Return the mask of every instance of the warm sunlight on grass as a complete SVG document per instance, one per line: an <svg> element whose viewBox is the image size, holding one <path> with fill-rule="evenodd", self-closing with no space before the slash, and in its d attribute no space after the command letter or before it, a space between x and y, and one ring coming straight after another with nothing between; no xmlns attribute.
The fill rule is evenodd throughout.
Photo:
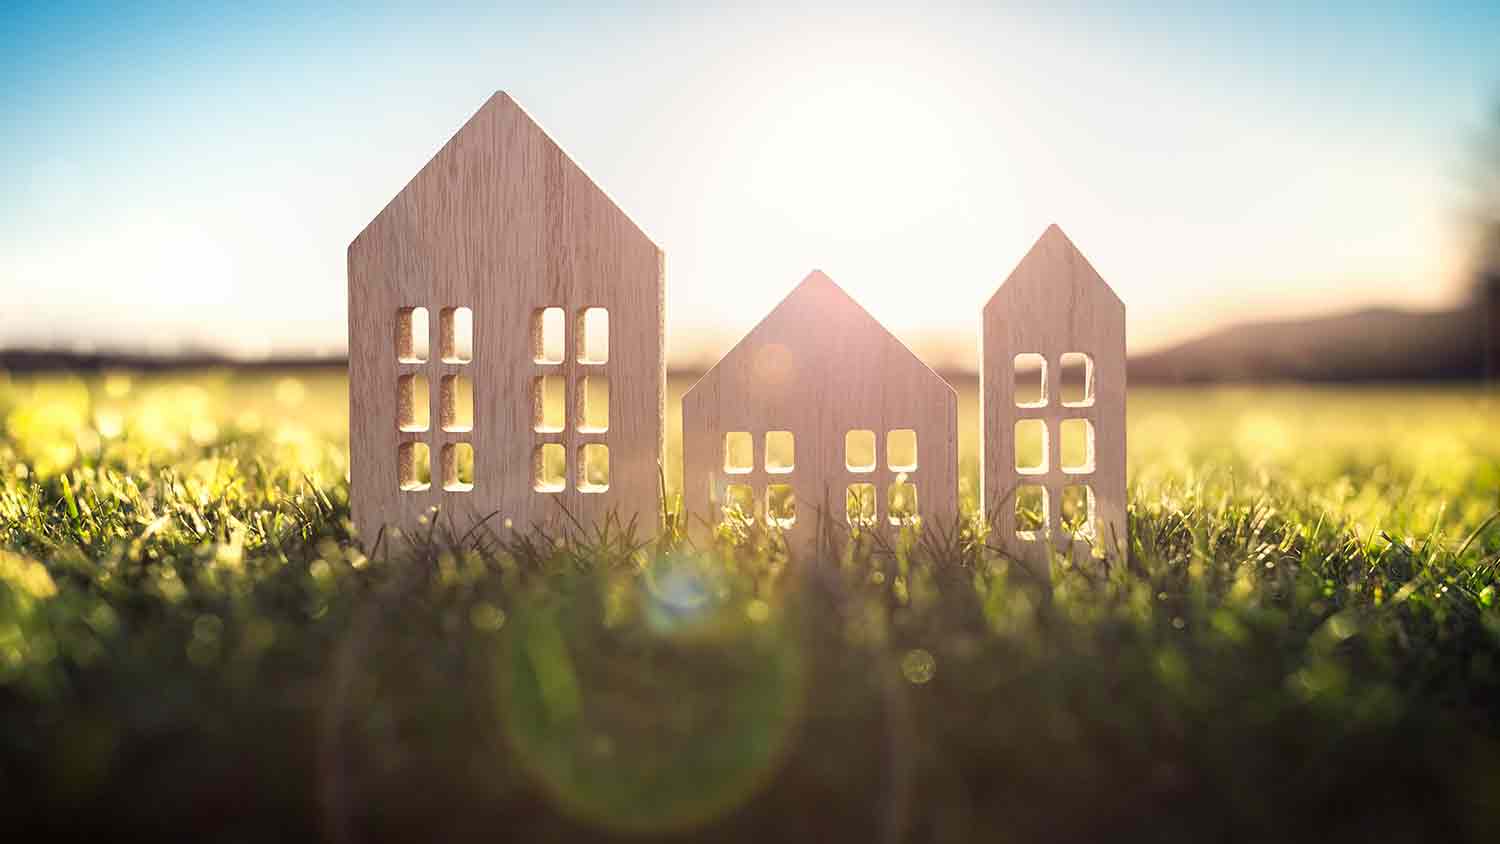
<svg viewBox="0 0 1500 844"><path fill-rule="evenodd" d="M1106 572L1054 567L1051 594L983 544L975 526L882 544L867 536L829 560L789 560L770 535L742 522L726 525L707 549L586 524L566 534L449 533L440 519L419 536L355 539L348 517L344 379L337 373L0 377L0 723L7 798L34 805L87 804L104 818L136 817L145 805L171 831L198 828L205 806L246 819L252 839L315 838L332 821L490 841L498 823L538 840L615 840L624 833L760 843L772 827L793 841L830 823L829 840L880 840L897 803L910 839L979 840L1000 827L1029 840L1213 840L1226 828L1257 828L1267 840L1300 840L1334 822L1328 806L1367 805L1381 827L1354 840L1460 840L1497 822L1494 700L1500 699L1500 499L1500 443L1492 434L1493 405L1475 390L1236 388L1131 392L1131 554ZM973 383L961 385L964 500L977 485ZM855 521L873 514L874 487L847 496ZM795 502L765 501L777 518L792 518ZM673 380L672 410L687 383Z"/></svg>

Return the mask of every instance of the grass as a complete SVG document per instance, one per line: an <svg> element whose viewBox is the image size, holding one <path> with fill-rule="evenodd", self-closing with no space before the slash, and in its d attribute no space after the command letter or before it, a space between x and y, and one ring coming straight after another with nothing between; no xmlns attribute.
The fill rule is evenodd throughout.
<svg viewBox="0 0 1500 844"><path fill-rule="evenodd" d="M596 840L635 834L653 839L915 841L1479 840L1500 826L1500 439L1493 434L1494 401L1477 390L1247 388L1132 392L1130 559L1106 572L1059 570L1050 595L1037 590L970 531L934 524L919 540L851 548L835 560L790 561L762 533L726 531L711 549L589 525L571 535L448 535L439 522L426 534L367 548L348 526L343 379L333 375L252 376L220 371L187 377L3 378L0 390L0 823L54 833L211 840ZM973 389L964 390L963 479L973 500Z"/></svg>

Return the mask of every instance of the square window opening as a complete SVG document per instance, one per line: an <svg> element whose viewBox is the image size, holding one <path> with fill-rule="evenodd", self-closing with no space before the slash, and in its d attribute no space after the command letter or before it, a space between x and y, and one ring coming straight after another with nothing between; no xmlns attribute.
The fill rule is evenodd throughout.
<svg viewBox="0 0 1500 844"><path fill-rule="evenodd" d="M872 473L876 466L876 440L874 431L859 429L846 432L845 451L846 469L852 473Z"/></svg>
<svg viewBox="0 0 1500 844"><path fill-rule="evenodd" d="M538 433L556 433L564 430L566 422L566 382L564 377L560 375L537 376L533 380L533 430Z"/></svg>
<svg viewBox="0 0 1500 844"><path fill-rule="evenodd" d="M726 486L723 510L726 519L733 521L748 522L753 521L756 515L755 497L753 488L746 484L730 484Z"/></svg>
<svg viewBox="0 0 1500 844"><path fill-rule="evenodd" d="M533 458L533 490L540 493L561 493L566 487L566 451L563 445L558 443L545 443L536 447Z"/></svg>
<svg viewBox="0 0 1500 844"><path fill-rule="evenodd" d="M576 336L580 345L577 357L578 364L597 365L607 363L609 356L609 315L607 309L600 307L589 307L580 311L577 322Z"/></svg>
<svg viewBox="0 0 1500 844"><path fill-rule="evenodd" d="M1070 474L1087 474L1095 471L1095 432L1091 421L1086 419L1066 419L1061 421L1059 433L1060 441L1060 464L1063 472Z"/></svg>
<svg viewBox="0 0 1500 844"><path fill-rule="evenodd" d="M444 363L466 364L471 362L473 357L473 313L469 307L444 308L440 314L440 334L441 356Z"/></svg>
<svg viewBox="0 0 1500 844"><path fill-rule="evenodd" d="M1015 529L1017 538L1024 541L1036 541L1049 535L1048 526L1048 493L1045 487L1037 485L1024 485L1017 489L1015 496Z"/></svg>
<svg viewBox="0 0 1500 844"><path fill-rule="evenodd" d="M450 492L468 492L473 490L475 481L474 451L471 443L450 443L442 447L443 490Z"/></svg>
<svg viewBox="0 0 1500 844"><path fill-rule="evenodd" d="M429 335L429 313L426 307L406 307L398 309L395 341L398 363L424 363L428 361L430 340Z"/></svg>
<svg viewBox="0 0 1500 844"><path fill-rule="evenodd" d="M562 308L554 306L537 309L533 312L532 333L533 361L538 364L549 365L560 364L564 361L565 338L565 316Z"/></svg>
<svg viewBox="0 0 1500 844"><path fill-rule="evenodd" d="M724 440L724 471L728 474L747 474L751 472L754 466L753 439L749 431L726 432Z"/></svg>
<svg viewBox="0 0 1500 844"><path fill-rule="evenodd" d="M873 528L877 522L877 512L876 489L872 483L857 483L848 485L846 496L846 514L848 523L851 528Z"/></svg>
<svg viewBox="0 0 1500 844"><path fill-rule="evenodd" d="M1064 407L1086 407L1094 404L1095 390L1095 372L1092 357L1084 353L1070 352L1062 355L1060 361L1060 401Z"/></svg>
<svg viewBox="0 0 1500 844"><path fill-rule="evenodd" d="M1025 353L1014 356L1014 400L1017 407L1044 407L1047 403L1047 364L1043 355L1032 353Z"/></svg>
<svg viewBox="0 0 1500 844"><path fill-rule="evenodd" d="M603 493L609 489L610 477L609 451L607 445L600 443L589 443L580 447L578 456L577 469L578 474L577 487L581 493Z"/></svg>
<svg viewBox="0 0 1500 844"><path fill-rule="evenodd" d="M426 491L430 488L431 478L430 449L426 443L418 442L405 442L398 445L398 482L401 491L410 492Z"/></svg>
<svg viewBox="0 0 1500 844"><path fill-rule="evenodd" d="M770 431L765 434L765 471L770 474L787 474L793 472L795 465L795 444L794 435L788 431Z"/></svg>
<svg viewBox="0 0 1500 844"><path fill-rule="evenodd" d="M610 385L608 377L600 375L590 375L582 378L577 390L577 430L583 433L606 433L609 429L610 395Z"/></svg>
<svg viewBox="0 0 1500 844"><path fill-rule="evenodd" d="M427 431L430 427L430 396L427 376L420 374L399 375L397 389L397 414L398 430L405 432L418 432Z"/></svg>
<svg viewBox="0 0 1500 844"><path fill-rule="evenodd" d="M886 441L886 453L888 466L891 472L904 473L915 472L918 466L917 451L917 435L913 429L897 429L888 431Z"/></svg>
<svg viewBox="0 0 1500 844"><path fill-rule="evenodd" d="M468 376L456 375L444 375L440 383L440 422L442 430L449 432L468 432L474 429L474 397L472 380Z"/></svg>
<svg viewBox="0 0 1500 844"><path fill-rule="evenodd" d="M913 522L917 519L919 514L918 510L917 489L914 484L907 482L895 482L888 487L887 502L888 506L887 510L889 523L894 526L898 526Z"/></svg>
<svg viewBox="0 0 1500 844"><path fill-rule="evenodd" d="M771 484L767 486L766 501L766 517L768 525L784 530L792 528L796 522L796 500L794 488L789 484Z"/></svg>
<svg viewBox="0 0 1500 844"><path fill-rule="evenodd" d="M1015 470L1021 475L1040 475L1048 472L1049 434L1045 421L1037 419L1024 419L1016 421L1014 430Z"/></svg>
<svg viewBox="0 0 1500 844"><path fill-rule="evenodd" d="M1096 536L1095 501L1091 485L1080 484L1064 486L1060 501L1060 513L1061 529L1063 533L1081 541L1092 541Z"/></svg>

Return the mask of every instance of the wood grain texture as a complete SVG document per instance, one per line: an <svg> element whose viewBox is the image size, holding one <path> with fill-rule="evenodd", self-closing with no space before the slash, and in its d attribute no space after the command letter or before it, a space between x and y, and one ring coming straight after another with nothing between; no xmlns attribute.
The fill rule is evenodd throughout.
<svg viewBox="0 0 1500 844"><path fill-rule="evenodd" d="M998 545L1011 556L1040 564L1049 560L1048 545L1071 555L1081 565L1090 559L1093 546L1065 535L1060 528L1060 504L1064 486L1087 484L1094 490L1096 545L1113 558L1119 558L1127 546L1125 401L1126 397L1125 305L1055 224L1049 227L983 309L981 362L982 502ZM1084 475L1062 472L1060 424L1065 419L1089 419L1095 431L1094 470ZM1047 491L1049 536L1033 542L1016 536L1015 493L1021 484L1042 485ZM1015 422L1021 419L1043 420L1048 429L1047 472L1039 475L1022 475L1016 471ZM1093 402L1085 407L1062 406L1061 358L1065 353L1083 353L1092 357L1094 372ZM1017 407L1015 392L1015 356L1032 353L1045 357L1047 403L1040 407Z"/></svg>
<svg viewBox="0 0 1500 844"><path fill-rule="evenodd" d="M886 494L902 473L891 470L884 441L889 430L910 429L917 433L917 467L905 477L917 490L918 513L924 520L948 523L957 513L957 400L955 391L823 273L813 272L683 396L684 501L691 527L719 521L728 484L746 484L753 488L759 514L764 517L767 485L791 484L797 500L796 522L785 532L789 547L799 556L817 552L821 527L847 536L845 494L850 483L869 483L875 486L879 530L891 530ZM876 466L868 473L850 472L845 464L845 437L849 430L873 430L877 441ZM795 457L792 472L778 475L766 472L766 432L787 430L794 435ZM747 474L725 472L725 433L748 432L753 438L753 465Z"/></svg>
<svg viewBox="0 0 1500 844"><path fill-rule="evenodd" d="M586 525L615 510L650 534L658 528L665 386L664 355L664 287L662 253L512 99L498 92L477 112L350 245L348 252L351 502L355 524L368 540L384 525L412 529L435 508L461 532L480 519L498 531L564 523L564 507ZM397 384L400 374L426 374L430 407L441 410L443 375L467 375L473 382L473 430L442 431L443 412L433 413L428 431L398 432ZM581 433L571 412L576 385L589 373L608 376L612 390L607 432ZM564 431L540 434L533 430L533 378L561 375L568 388L569 417ZM533 361L533 316L538 308L565 308L566 345L563 362L544 366ZM608 308L610 333L607 363L579 363L576 318L587 306ZM399 310L408 307L427 307L431 355L425 363L398 363ZM398 490L398 445L403 442L427 442L435 465L429 490ZM445 362L442 311L456 306L473 308L472 361ZM533 490L534 451L542 442L563 444L567 455L567 484L559 494ZM585 443L604 443L609 447L610 477L606 492L582 492L577 480L578 454ZM475 477L472 491L443 490L443 445L473 443Z"/></svg>

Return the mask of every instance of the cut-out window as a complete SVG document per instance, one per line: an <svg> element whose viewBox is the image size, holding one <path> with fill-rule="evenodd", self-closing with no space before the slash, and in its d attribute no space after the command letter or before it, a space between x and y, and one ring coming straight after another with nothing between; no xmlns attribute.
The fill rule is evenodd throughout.
<svg viewBox="0 0 1500 844"><path fill-rule="evenodd" d="M753 438L749 432L726 432L724 443L724 471L729 474L746 474L751 472L754 466L753 447Z"/></svg>
<svg viewBox="0 0 1500 844"><path fill-rule="evenodd" d="M538 309L533 313L532 340L534 362L538 364L559 364L563 362L565 345L565 316L562 307L549 307Z"/></svg>
<svg viewBox="0 0 1500 844"><path fill-rule="evenodd" d="M427 431L430 426L430 396L427 376L420 374L399 375L397 385L397 421L399 430L409 432Z"/></svg>
<svg viewBox="0 0 1500 844"><path fill-rule="evenodd" d="M874 471L876 464L876 441L874 432L870 430L851 430L846 433L845 450L845 459L847 471L855 473L869 473Z"/></svg>
<svg viewBox="0 0 1500 844"><path fill-rule="evenodd" d="M1092 423L1086 419L1076 418L1062 420L1059 431L1060 465L1063 472L1071 474L1086 474L1095 471L1095 454L1094 431Z"/></svg>
<svg viewBox="0 0 1500 844"><path fill-rule="evenodd" d="M584 433L603 433L609 430L610 386L608 377L600 375L591 375L582 377L577 390L577 429Z"/></svg>
<svg viewBox="0 0 1500 844"><path fill-rule="evenodd" d="M852 527L861 528L873 527L877 520L876 487L870 483L857 483L848 485L846 497L846 512L848 524Z"/></svg>
<svg viewBox="0 0 1500 844"><path fill-rule="evenodd" d="M566 382L564 377L560 375L537 376L533 381L533 429L539 433L554 433L563 431L566 423Z"/></svg>
<svg viewBox="0 0 1500 844"><path fill-rule="evenodd" d="M1092 488L1088 485L1070 485L1063 488L1060 502L1061 531L1080 540L1091 541L1095 536L1095 502Z"/></svg>
<svg viewBox="0 0 1500 844"><path fill-rule="evenodd" d="M581 493L603 493L609 489L610 477L609 453L607 445L600 443L590 443L582 446L579 450L577 469L578 474L577 485Z"/></svg>
<svg viewBox="0 0 1500 844"><path fill-rule="evenodd" d="M768 473L775 474L785 474L790 473L794 470L795 462L795 445L793 433L786 431L769 431L765 436L765 468Z"/></svg>
<svg viewBox="0 0 1500 844"><path fill-rule="evenodd" d="M556 443L543 443L535 449L533 457L533 487L536 492L547 493L557 493L565 490L566 480L566 451L563 445Z"/></svg>
<svg viewBox="0 0 1500 844"><path fill-rule="evenodd" d="M756 512L754 491L750 485L742 484L728 484L726 488L723 510L727 518L746 521L753 520Z"/></svg>
<svg viewBox="0 0 1500 844"><path fill-rule="evenodd" d="M1017 538L1028 541L1033 541L1048 535L1048 493L1046 487L1034 485L1023 485L1015 491L1015 527Z"/></svg>
<svg viewBox="0 0 1500 844"><path fill-rule="evenodd" d="M1060 403L1066 407L1085 407L1094 403L1095 379L1093 360L1089 355L1075 352L1062 354L1060 361Z"/></svg>
<svg viewBox="0 0 1500 844"><path fill-rule="evenodd" d="M467 432L474 429L474 402L473 385L470 377L458 375L444 375L440 383L440 423L442 430L450 432Z"/></svg>
<svg viewBox="0 0 1500 844"><path fill-rule="evenodd" d="M887 504L888 519L891 525L900 525L913 521L918 515L917 487L913 484L908 482L893 483L888 487Z"/></svg>
<svg viewBox="0 0 1500 844"><path fill-rule="evenodd" d="M1027 353L1016 355L1014 361L1014 399L1017 407L1041 407L1047 404L1047 383L1046 372L1047 364L1045 358L1038 354Z"/></svg>
<svg viewBox="0 0 1500 844"><path fill-rule="evenodd" d="M917 468L917 439L916 432L911 429L896 429L888 432L886 442L886 457L889 469L893 472L914 472Z"/></svg>
<svg viewBox="0 0 1500 844"><path fill-rule="evenodd" d="M767 524L784 530L792 528L796 521L796 502L795 493L792 486L788 484L768 484L766 498L766 514Z"/></svg>
<svg viewBox="0 0 1500 844"><path fill-rule="evenodd" d="M405 442L398 445L398 474L399 488L403 491L412 492L429 490L431 478L430 449L425 442Z"/></svg>
<svg viewBox="0 0 1500 844"><path fill-rule="evenodd" d="M424 307L409 307L399 309L397 313L396 348L398 361L402 363L426 363L429 356L429 321L428 310Z"/></svg>
<svg viewBox="0 0 1500 844"><path fill-rule="evenodd" d="M579 315L576 335L579 345L577 361L582 364L596 365L607 363L609 356L609 312L603 307L590 307L582 310Z"/></svg>
<svg viewBox="0 0 1500 844"><path fill-rule="evenodd" d="M1045 421L1036 419L1023 419L1015 422L1015 469L1019 474L1036 475L1045 474L1048 470L1048 431Z"/></svg>
<svg viewBox="0 0 1500 844"><path fill-rule="evenodd" d="M473 445L469 443L452 443L442 446L442 466L443 490L451 492L468 492L473 490L475 473Z"/></svg>
<svg viewBox="0 0 1500 844"><path fill-rule="evenodd" d="M444 308L440 314L440 339L442 360L447 363L466 364L473 360L473 313L469 307Z"/></svg>

